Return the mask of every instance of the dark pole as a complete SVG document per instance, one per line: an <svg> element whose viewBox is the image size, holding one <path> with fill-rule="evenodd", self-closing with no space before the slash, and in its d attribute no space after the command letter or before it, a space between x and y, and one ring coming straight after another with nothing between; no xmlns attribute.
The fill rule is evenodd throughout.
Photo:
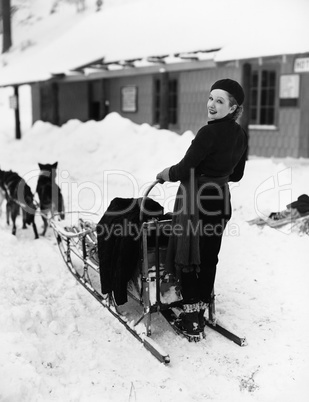
<svg viewBox="0 0 309 402"><path fill-rule="evenodd" d="M57 82L53 82L51 85L52 89L52 106L53 110L52 119L52 123L55 125L59 125L59 105L58 98L59 86Z"/></svg>
<svg viewBox="0 0 309 402"><path fill-rule="evenodd" d="M168 108L169 94L169 90L168 86L169 78L168 72L164 71L160 72L160 117L159 121L160 129L168 129L168 125L169 121L168 116Z"/></svg>
<svg viewBox="0 0 309 402"><path fill-rule="evenodd" d="M15 133L16 139L21 139L21 133L20 122L19 103L19 95L18 86L14 86L14 94L16 103L15 106Z"/></svg>
<svg viewBox="0 0 309 402"><path fill-rule="evenodd" d="M241 124L242 126L248 134L249 137L250 112L250 90L251 68L251 64L246 62L243 66L242 71L242 85L244 90L245 96L245 100L243 106L244 109L241 118Z"/></svg>
<svg viewBox="0 0 309 402"><path fill-rule="evenodd" d="M2 11L3 31L3 40L2 53L4 53L8 51L12 45L11 26L11 1L9 0L1 0L2 2Z"/></svg>

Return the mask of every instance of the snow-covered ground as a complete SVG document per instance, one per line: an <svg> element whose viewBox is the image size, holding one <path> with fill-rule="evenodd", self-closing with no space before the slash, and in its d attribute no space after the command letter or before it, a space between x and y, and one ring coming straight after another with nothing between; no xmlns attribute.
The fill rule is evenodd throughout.
<svg viewBox="0 0 309 402"><path fill-rule="evenodd" d="M164 325L155 327L153 338L170 354L171 363L167 366L162 365L78 284L66 269L50 229L46 238L34 240L32 229L21 230L20 220L16 238L11 235L11 228L6 226L4 210L0 222L0 274L0 400L8 402L23 401L173 401L250 401L273 402L306 401L309 390L307 379L309 350L307 308L309 301L308 236L301 236L289 227L279 230L249 226L246 220L280 209L303 193L309 193L308 182L309 161L304 159L290 159L276 160L250 157L243 181L232 185L233 217L224 237L218 270L216 286L218 319L237 334L247 337L248 346L241 348L211 330L207 330L207 339L199 344L190 344ZM1 129L0 144L1 169L13 169L26 178L34 191L37 179L37 163L59 162L58 179L64 193L67 211L80 210L97 214L91 216L94 221L98 220L112 198L140 196L159 170L180 159L193 138L193 134L188 132L181 136L169 131L161 131L146 125L137 125L115 114L108 115L103 121L82 123L75 119L59 128L39 121L24 131L22 141L14 140L11 111L7 109L3 114L7 120L6 129ZM173 207L171 198L177 187L166 184L153 190L153 196L169 210ZM39 228L41 219L38 215L36 219Z"/></svg>

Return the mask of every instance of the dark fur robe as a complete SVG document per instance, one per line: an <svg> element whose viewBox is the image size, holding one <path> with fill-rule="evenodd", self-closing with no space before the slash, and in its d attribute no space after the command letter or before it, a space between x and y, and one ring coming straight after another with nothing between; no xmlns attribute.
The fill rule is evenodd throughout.
<svg viewBox="0 0 309 402"><path fill-rule="evenodd" d="M139 219L141 199L125 198L114 198L105 213L97 225L99 265L100 271L101 289L103 294L114 292L115 301L119 305L123 304L127 302L127 283L131 278L137 266L140 254L141 245L140 238L141 224ZM144 222L153 217L163 217L163 209L161 205L147 197L145 204L145 211L142 218Z"/></svg>

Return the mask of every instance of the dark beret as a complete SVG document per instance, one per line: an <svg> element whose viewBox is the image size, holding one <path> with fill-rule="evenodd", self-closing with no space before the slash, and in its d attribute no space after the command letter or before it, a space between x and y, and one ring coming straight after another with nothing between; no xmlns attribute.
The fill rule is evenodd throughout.
<svg viewBox="0 0 309 402"><path fill-rule="evenodd" d="M236 81L229 79L222 79L217 81L212 85L211 90L211 91L215 89L221 89L226 91L232 95L235 99L237 101L238 105L242 105L243 102L245 97L243 89L240 84Z"/></svg>

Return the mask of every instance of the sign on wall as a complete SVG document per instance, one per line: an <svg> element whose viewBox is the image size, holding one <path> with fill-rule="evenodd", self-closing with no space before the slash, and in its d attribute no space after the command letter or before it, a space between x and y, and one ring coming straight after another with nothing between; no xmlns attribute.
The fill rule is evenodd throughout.
<svg viewBox="0 0 309 402"><path fill-rule="evenodd" d="M280 102L280 106L297 106L297 101L299 97L299 90L300 76L297 74L291 74L289 75L281 75L280 78L280 88L279 92Z"/></svg>
<svg viewBox="0 0 309 402"><path fill-rule="evenodd" d="M305 58L296 58L294 64L294 72L298 73L305 72L309 72L309 57Z"/></svg>
<svg viewBox="0 0 309 402"><path fill-rule="evenodd" d="M121 108L122 112L136 112L137 110L137 87L135 86L126 86L121 88Z"/></svg>

